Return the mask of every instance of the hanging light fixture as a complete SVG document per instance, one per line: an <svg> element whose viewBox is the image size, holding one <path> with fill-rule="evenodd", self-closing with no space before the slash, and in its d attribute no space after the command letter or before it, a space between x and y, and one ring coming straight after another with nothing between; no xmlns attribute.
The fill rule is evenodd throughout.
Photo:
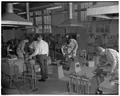
<svg viewBox="0 0 120 96"><path fill-rule="evenodd" d="M14 15L13 8L13 4L11 3L7 3L6 12L7 13L3 14L1 23L3 27L4 26L8 26L12 25L10 26L17 25L17 26L20 25L29 25L29 26L33 25L32 22L29 21L15 14Z"/></svg>

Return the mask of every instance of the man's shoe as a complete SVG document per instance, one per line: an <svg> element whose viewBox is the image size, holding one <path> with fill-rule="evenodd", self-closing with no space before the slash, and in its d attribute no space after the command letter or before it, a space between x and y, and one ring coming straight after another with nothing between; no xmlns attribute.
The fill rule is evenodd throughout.
<svg viewBox="0 0 120 96"><path fill-rule="evenodd" d="M43 82L47 81L45 79L41 79L37 81Z"/></svg>

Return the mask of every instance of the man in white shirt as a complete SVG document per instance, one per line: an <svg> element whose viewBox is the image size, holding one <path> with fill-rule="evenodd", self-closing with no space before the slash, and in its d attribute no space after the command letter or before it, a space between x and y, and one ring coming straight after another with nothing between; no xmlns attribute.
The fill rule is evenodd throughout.
<svg viewBox="0 0 120 96"><path fill-rule="evenodd" d="M47 74L48 76L47 67L47 58L49 51L49 47L47 42L43 40L42 41L42 37L40 34L37 39L36 47L35 50L33 54L29 56L29 60L30 59L35 56L36 56L36 59L40 66L41 70L41 77L42 75L41 80L38 81L44 81L48 78Z"/></svg>

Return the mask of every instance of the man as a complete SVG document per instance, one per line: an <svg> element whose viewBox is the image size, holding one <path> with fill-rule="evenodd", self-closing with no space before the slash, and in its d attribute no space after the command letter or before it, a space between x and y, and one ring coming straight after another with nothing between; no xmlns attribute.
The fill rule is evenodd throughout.
<svg viewBox="0 0 120 96"><path fill-rule="evenodd" d="M29 48L33 49L34 51L37 44L38 40L37 42L37 38L38 34L35 34L33 37L33 39L30 45L29 44Z"/></svg>
<svg viewBox="0 0 120 96"><path fill-rule="evenodd" d="M106 56L106 63L104 64L101 65L103 66L100 65L99 67L102 67L104 71L106 68L107 72L108 73L110 73L106 75L108 76L105 78L104 77L104 81L99 85L99 90L101 90L105 92L107 91L104 89L109 89L113 87L113 86L117 86L115 84L119 83L118 82L118 68L119 54L116 50L109 48L103 49L105 48L99 47L97 47L98 51L100 56L104 56L102 55ZM112 90L116 91L114 92L118 91L117 88L118 87L114 87ZM107 70L109 65L109 68L110 66L109 70Z"/></svg>
<svg viewBox="0 0 120 96"><path fill-rule="evenodd" d="M19 58L24 59L25 51L24 49L27 42L28 44L29 40L28 39L24 39L26 40L21 41L18 46L17 49L17 54Z"/></svg>
<svg viewBox="0 0 120 96"><path fill-rule="evenodd" d="M107 61L104 65L104 66L108 64L112 67L111 68L110 72L111 74L117 72L118 70L118 66L119 54L116 50L109 48L103 49L105 48L100 47L96 48L98 49L99 53L101 56L105 55L107 60Z"/></svg>
<svg viewBox="0 0 120 96"><path fill-rule="evenodd" d="M42 76L41 80L38 81L44 81L48 78L47 74L48 76L47 67L47 58L49 51L49 47L47 42L43 40L41 35L40 34L37 38L37 42L35 50L32 55L29 56L29 60L30 59L35 56L36 56L36 59L40 66L41 70L41 76Z"/></svg>
<svg viewBox="0 0 120 96"><path fill-rule="evenodd" d="M76 40L68 36L66 36L69 41L68 48L68 54L70 58L73 57L75 57L77 52L78 46L78 44Z"/></svg>

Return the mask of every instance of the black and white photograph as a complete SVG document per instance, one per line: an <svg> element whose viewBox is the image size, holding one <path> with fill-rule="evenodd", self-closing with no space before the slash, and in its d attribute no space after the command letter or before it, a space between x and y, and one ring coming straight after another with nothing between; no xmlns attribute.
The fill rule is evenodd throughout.
<svg viewBox="0 0 120 96"><path fill-rule="evenodd" d="M118 95L119 93L119 1L69 1L37 1L19 1L7 1L3 0L5 1L1 1L1 95Z"/></svg>

